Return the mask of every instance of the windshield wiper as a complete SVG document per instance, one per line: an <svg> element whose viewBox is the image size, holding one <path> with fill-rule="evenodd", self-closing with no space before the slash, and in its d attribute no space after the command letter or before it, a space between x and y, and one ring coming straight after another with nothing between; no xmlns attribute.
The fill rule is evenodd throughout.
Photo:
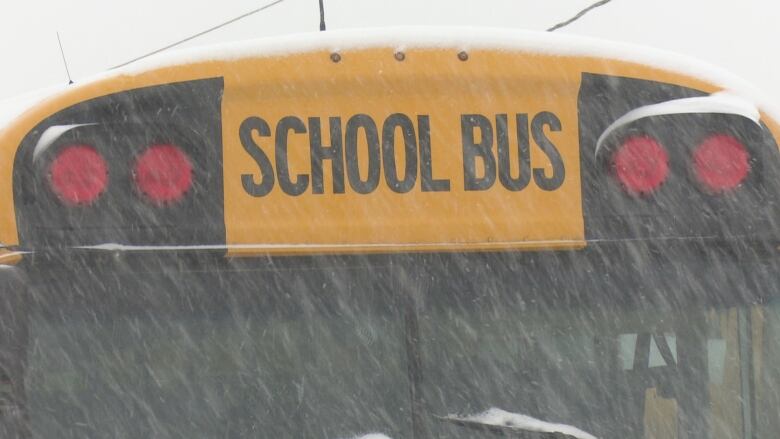
<svg viewBox="0 0 780 439"><path fill-rule="evenodd" d="M468 416L451 415L443 416L434 416L439 420L463 427L499 434L511 434L524 435L533 434L546 439L597 439L596 437L582 430L567 424L552 423L521 414L509 412L496 408L492 408L480 414Z"/></svg>

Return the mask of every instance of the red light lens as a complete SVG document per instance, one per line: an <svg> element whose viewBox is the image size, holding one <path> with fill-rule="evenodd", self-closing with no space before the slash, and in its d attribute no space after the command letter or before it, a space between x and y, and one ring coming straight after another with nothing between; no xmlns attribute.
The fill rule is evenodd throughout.
<svg viewBox="0 0 780 439"><path fill-rule="evenodd" d="M706 190L713 193L722 193L734 189L744 181L750 171L749 154L743 144L737 139L731 135L719 134L708 137L693 151L693 165L696 177Z"/></svg>
<svg viewBox="0 0 780 439"><path fill-rule="evenodd" d="M134 180L139 191L145 195L150 202L157 205L161 205L181 200L192 185L193 181L191 161L181 149L173 145L162 144L150 146L136 160L134 171Z"/></svg>
<svg viewBox="0 0 780 439"><path fill-rule="evenodd" d="M636 136L628 139L617 149L613 156L613 167L616 177L627 192L633 195L647 195L657 190L666 179L669 172L668 154L664 148L654 139L648 136Z"/></svg>
<svg viewBox="0 0 780 439"><path fill-rule="evenodd" d="M97 200L107 187L108 181L108 166L103 158L94 147L87 145L70 145L60 150L58 154L49 166L49 179L52 190L63 203L73 206L90 204Z"/></svg>

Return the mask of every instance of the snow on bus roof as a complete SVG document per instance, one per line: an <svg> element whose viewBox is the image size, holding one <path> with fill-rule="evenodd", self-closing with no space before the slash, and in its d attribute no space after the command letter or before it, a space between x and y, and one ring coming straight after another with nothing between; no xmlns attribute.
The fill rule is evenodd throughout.
<svg viewBox="0 0 780 439"><path fill-rule="evenodd" d="M774 115L780 115L755 87L737 76L718 67L675 53L647 47L558 33L491 28L426 26L428 27L396 27L315 32L226 43L161 53L120 68L106 71L70 87L74 87L115 76L134 75L164 67L217 60L226 61L237 59L291 55L315 50L342 51L383 47L405 50L417 48L452 48L457 50L492 49L564 56L586 56L638 63L707 81L749 101ZM44 93L37 93L25 99L0 102L0 128L53 92L48 88ZM57 92L66 88L58 87Z"/></svg>
<svg viewBox="0 0 780 439"><path fill-rule="evenodd" d="M116 70L118 74L133 74L168 66L216 60L226 61L243 58L280 56L318 50L339 51L386 47L402 50L418 48L451 48L459 50L492 49L564 56L587 56L633 62L705 80L737 94L751 94L745 98L760 97L756 88L741 78L719 67L676 53L648 47L568 34L496 28L474 27L412 26L402 27L355 29L305 33L204 46L155 55Z"/></svg>
<svg viewBox="0 0 780 439"><path fill-rule="evenodd" d="M0 101L0 132L8 124L28 110L44 100L48 97L66 89L66 86L55 86L42 89L16 96L12 98Z"/></svg>

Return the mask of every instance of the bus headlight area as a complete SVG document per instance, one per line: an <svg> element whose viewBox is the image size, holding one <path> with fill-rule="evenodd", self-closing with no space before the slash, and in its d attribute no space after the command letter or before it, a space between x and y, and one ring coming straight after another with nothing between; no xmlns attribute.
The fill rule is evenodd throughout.
<svg viewBox="0 0 780 439"><path fill-rule="evenodd" d="M779 430L780 362L780 204L780 126L770 114L748 102L726 81L681 70L682 62L657 62L616 48L554 36L472 30L436 33L330 33L284 51L267 45L116 72L52 96L0 128L0 255L9 265L0 270L0 438L351 438L372 432L394 438L476 438L512 435L585 439L750 439L771 437Z"/></svg>

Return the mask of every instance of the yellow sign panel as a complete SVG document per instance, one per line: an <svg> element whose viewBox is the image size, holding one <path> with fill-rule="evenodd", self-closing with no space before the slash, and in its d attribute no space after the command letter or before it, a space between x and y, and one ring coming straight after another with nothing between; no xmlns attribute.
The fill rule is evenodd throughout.
<svg viewBox="0 0 780 439"><path fill-rule="evenodd" d="M425 50L407 54L402 61L382 49L341 53L339 59L321 52L269 60L257 59L237 62L224 78L223 124L226 238L231 252L256 251L258 246L295 252L296 246L356 251L443 248L554 248L578 246L584 242L580 181L577 107L579 74L547 76L550 72L561 72L554 59L496 52L480 52L460 57L451 51Z"/></svg>

